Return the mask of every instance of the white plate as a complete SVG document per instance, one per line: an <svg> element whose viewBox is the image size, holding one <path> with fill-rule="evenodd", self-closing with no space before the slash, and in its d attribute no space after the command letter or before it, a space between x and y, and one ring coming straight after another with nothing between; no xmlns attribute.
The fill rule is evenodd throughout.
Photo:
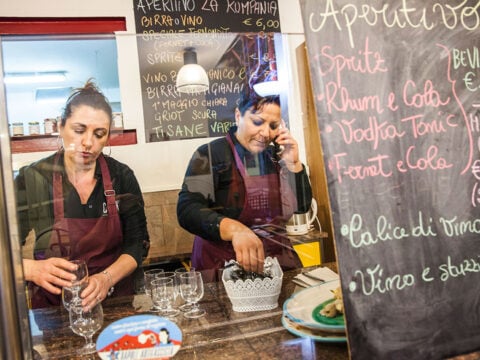
<svg viewBox="0 0 480 360"><path fill-rule="evenodd" d="M332 325L319 323L312 316L313 311L317 306L326 301L333 298L332 290L334 290L340 286L340 280L333 280L318 285L307 288L296 293L286 300L283 306L283 312L292 321L302 326L326 331L344 333L345 329L345 325Z"/></svg>
<svg viewBox="0 0 480 360"><path fill-rule="evenodd" d="M330 335L321 335L317 333L312 329L295 327L293 322L286 316L282 316L282 324L288 331L297 336L305 338L309 338L319 342L332 342L337 343L346 342L347 340L345 336L341 336L341 334L337 334L333 333Z"/></svg>

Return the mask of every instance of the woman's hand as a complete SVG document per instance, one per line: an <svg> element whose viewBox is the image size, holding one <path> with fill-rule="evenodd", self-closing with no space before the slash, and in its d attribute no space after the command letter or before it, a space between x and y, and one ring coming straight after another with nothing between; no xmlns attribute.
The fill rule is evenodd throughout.
<svg viewBox="0 0 480 360"><path fill-rule="evenodd" d="M98 303L103 301L107 296L110 288L129 275L138 267L137 263L133 257L127 254L121 254L118 259L102 272L89 275L89 279L88 286L84 289L80 295L82 299L82 305L85 309L90 308Z"/></svg>
<svg viewBox="0 0 480 360"><path fill-rule="evenodd" d="M223 218L220 224L220 234L222 239L232 242L232 245L235 252L237 262L247 271L253 271L259 273L263 273L265 255L262 241L258 237L252 230L238 221L228 218Z"/></svg>
<svg viewBox="0 0 480 360"><path fill-rule="evenodd" d="M289 170L293 172L297 172L302 171L303 167L299 159L299 154L298 143L293 137L288 129L285 125L284 121L282 121L282 125L280 127L279 132L275 140L277 144L283 147L283 149L279 155L286 165Z"/></svg>
<svg viewBox="0 0 480 360"><path fill-rule="evenodd" d="M26 280L31 281L53 294L60 295L62 287L68 287L72 285L72 281L75 280L75 275L71 271L75 270L76 265L65 259L53 257L45 260L38 260L24 259L23 262L25 278Z"/></svg>
<svg viewBox="0 0 480 360"><path fill-rule="evenodd" d="M88 284L86 288L81 292L80 296L82 299L82 307L86 310L93 307L98 303L104 300L107 296L109 290L112 285L107 275L99 273L89 276Z"/></svg>

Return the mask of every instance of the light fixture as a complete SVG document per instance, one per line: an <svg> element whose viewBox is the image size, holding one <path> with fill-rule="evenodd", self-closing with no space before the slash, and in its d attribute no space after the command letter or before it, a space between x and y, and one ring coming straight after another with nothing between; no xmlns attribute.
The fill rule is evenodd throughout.
<svg viewBox="0 0 480 360"><path fill-rule="evenodd" d="M282 89L281 83L277 80L266 80L266 81L254 84L253 87L254 91L259 95L263 97L270 96L276 96L280 94Z"/></svg>
<svg viewBox="0 0 480 360"><path fill-rule="evenodd" d="M191 94L203 92L207 91L209 87L209 80L206 72L204 68L197 63L197 54L193 48L187 48L183 54L184 60L184 64L177 74L176 84L176 88L178 92Z"/></svg>
<svg viewBox="0 0 480 360"><path fill-rule="evenodd" d="M60 87L56 88L44 88L36 89L35 94L35 101L38 103L64 103L70 95L73 89L72 87Z"/></svg>
<svg viewBox="0 0 480 360"><path fill-rule="evenodd" d="M4 82L7 84L18 84L37 83L60 82L66 81L65 71L56 71L54 72L28 72L6 73L4 76Z"/></svg>

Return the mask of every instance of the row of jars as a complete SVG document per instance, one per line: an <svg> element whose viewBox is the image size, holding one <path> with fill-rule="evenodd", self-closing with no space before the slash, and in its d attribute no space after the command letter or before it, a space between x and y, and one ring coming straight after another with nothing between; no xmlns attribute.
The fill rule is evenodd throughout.
<svg viewBox="0 0 480 360"><path fill-rule="evenodd" d="M28 135L52 134L57 132L57 118L48 118L43 121L43 134L41 131L41 124L37 121L33 121L28 123ZM16 122L11 124L10 123L11 131L11 136L25 136L25 127L23 122Z"/></svg>

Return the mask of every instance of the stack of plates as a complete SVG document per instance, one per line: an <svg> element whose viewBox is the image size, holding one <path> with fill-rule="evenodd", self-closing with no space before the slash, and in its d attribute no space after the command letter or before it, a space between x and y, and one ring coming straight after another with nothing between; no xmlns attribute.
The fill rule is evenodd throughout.
<svg viewBox="0 0 480 360"><path fill-rule="evenodd" d="M282 325L289 331L297 336L310 338L316 341L327 342L346 342L346 337L344 319L343 315L333 318L326 318L318 314L323 305L334 299L332 291L340 286L340 280L332 280L321 284L304 289L294 294L284 303L283 310Z"/></svg>

